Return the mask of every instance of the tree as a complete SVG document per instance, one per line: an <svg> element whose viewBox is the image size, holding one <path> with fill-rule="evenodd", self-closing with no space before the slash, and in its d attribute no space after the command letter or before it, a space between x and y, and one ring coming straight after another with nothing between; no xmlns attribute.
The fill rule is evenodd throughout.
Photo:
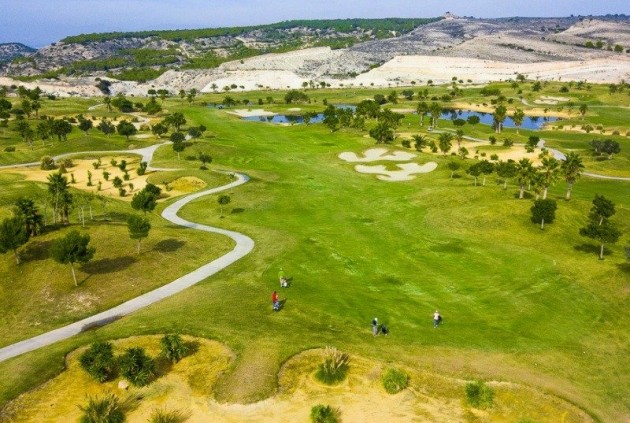
<svg viewBox="0 0 630 423"><path fill-rule="evenodd" d="M566 200L570 200L573 186L580 177L584 168L581 158L578 154L574 152L569 152L566 156L565 160L561 163L561 171L566 181L568 186L566 196Z"/></svg>
<svg viewBox="0 0 630 423"><path fill-rule="evenodd" d="M66 224L69 222L69 213L72 202L72 196L69 192L69 185L66 177L59 173L53 173L48 176L48 193L50 194L53 207L54 219L53 218L55 224L58 216L62 222Z"/></svg>
<svg viewBox="0 0 630 423"><path fill-rule="evenodd" d="M507 188L507 182L509 178L516 176L517 172L517 167L514 161L510 160L506 161L499 161L495 166L497 174L503 181L503 189L506 190Z"/></svg>
<svg viewBox="0 0 630 423"><path fill-rule="evenodd" d="M544 190L543 193L543 199L546 199L547 197L549 187L555 183L558 180L560 171L560 164L558 160L552 157L543 157L539 171L543 176L542 181Z"/></svg>
<svg viewBox="0 0 630 423"><path fill-rule="evenodd" d="M539 223L541 226L542 231L545 223L552 223L555 219L555 212L557 208L557 204L555 200L549 199L541 199L535 201L531 209L532 215L531 219L533 223Z"/></svg>
<svg viewBox="0 0 630 423"><path fill-rule="evenodd" d="M88 135L88 131L93 128L93 123L91 120L82 118L82 119L79 120L79 129L85 132L86 135Z"/></svg>
<svg viewBox="0 0 630 423"><path fill-rule="evenodd" d="M460 163L454 161L450 161L447 165L448 169L452 171L451 172L450 179L452 179L455 172L456 171L461 167Z"/></svg>
<svg viewBox="0 0 630 423"><path fill-rule="evenodd" d="M481 162L479 162L472 165L468 168L466 172L470 175L474 177L474 185L477 186L477 181L478 177L482 174L480 163Z"/></svg>
<svg viewBox="0 0 630 423"><path fill-rule="evenodd" d="M484 187L486 183L486 177L494 172L495 168L494 164L490 162L487 160L483 160L478 163L481 172L484 176L482 184Z"/></svg>
<svg viewBox="0 0 630 423"><path fill-rule="evenodd" d="M186 124L187 121L182 113L176 112L166 116L163 122L175 128L175 130L179 132L181 127Z"/></svg>
<svg viewBox="0 0 630 423"><path fill-rule="evenodd" d="M444 133L440 133L438 137L439 147L444 156L445 155L446 155L451 148L452 144L453 135L451 133L445 132Z"/></svg>
<svg viewBox="0 0 630 423"><path fill-rule="evenodd" d="M141 211L145 214L154 210L157 205L157 200L160 196L161 192L160 188L152 184L148 184L144 188L133 196L132 200L131 205L133 209Z"/></svg>
<svg viewBox="0 0 630 423"><path fill-rule="evenodd" d="M429 112L431 116L432 120L432 126L437 129L438 120L441 116L442 112L442 107L439 103L435 102L433 102L429 107Z"/></svg>
<svg viewBox="0 0 630 423"><path fill-rule="evenodd" d="M45 146L45 142L50 136L51 135L49 121L42 121L37 124L36 131L37 137L41 139L44 146Z"/></svg>
<svg viewBox="0 0 630 423"><path fill-rule="evenodd" d="M129 141L129 137L136 134L137 130L135 126L130 122L123 120L116 127L118 134L126 137L127 141Z"/></svg>
<svg viewBox="0 0 630 423"><path fill-rule="evenodd" d="M15 204L15 215L23 218L25 226L25 229L29 236L35 236L42 233L44 225L44 220L33 200L26 198L19 198Z"/></svg>
<svg viewBox="0 0 630 423"><path fill-rule="evenodd" d="M461 129L457 129L456 132L455 137L457 141L458 146L458 150L461 149L461 142L463 141L464 137L464 131Z"/></svg>
<svg viewBox="0 0 630 423"><path fill-rule="evenodd" d="M393 130L391 128L386 122L378 122L376 126L369 131L369 136L376 140L377 144L386 143L391 142L394 138Z"/></svg>
<svg viewBox="0 0 630 423"><path fill-rule="evenodd" d="M598 225L596 221L592 221L587 225L579 230L580 235L593 239L600 243L600 248L599 259L604 260L604 248L606 244L616 243L620 237L621 233L615 225L608 221Z"/></svg>
<svg viewBox="0 0 630 423"><path fill-rule="evenodd" d="M596 194L594 199L592 202L592 207L589 214L589 219L599 225L603 224L611 217L616 213L615 204L610 200L609 200L602 195Z"/></svg>
<svg viewBox="0 0 630 423"><path fill-rule="evenodd" d="M290 104L296 102L307 102L309 98L307 94L301 91L297 90L291 90L289 91L288 91L284 98L286 104Z"/></svg>
<svg viewBox="0 0 630 423"><path fill-rule="evenodd" d="M67 140L67 136L72 130L72 125L68 121L61 119L55 119L50 122L51 133L57 136L59 141L63 140L65 141Z"/></svg>
<svg viewBox="0 0 630 423"><path fill-rule="evenodd" d="M161 349L161 356L167 359L172 363L176 363L188 354L190 350L189 348L183 340L180 335L176 334L168 334L163 337L160 341Z"/></svg>
<svg viewBox="0 0 630 423"><path fill-rule="evenodd" d="M493 123L496 133L501 133L504 120L506 119L507 113L507 108L503 105L499 105L495 108L495 112L493 114Z"/></svg>
<svg viewBox="0 0 630 423"><path fill-rule="evenodd" d="M208 154L203 152L199 152L198 154L198 158L201 162L202 163L200 169L205 170L207 170L207 164L212 162L212 157Z"/></svg>
<svg viewBox="0 0 630 423"><path fill-rule="evenodd" d="M16 264L20 264L20 261L17 249L28 241L29 237L24 220L22 216L16 216L9 218L5 218L0 225L0 253L4 254L9 251L13 251L16 262Z"/></svg>
<svg viewBox="0 0 630 423"><path fill-rule="evenodd" d="M172 145L173 151L177 152L178 161L180 158L180 154L186 147L186 145L184 141L185 140L185 136L180 132L175 132L171 134L170 139L171 140L173 144Z"/></svg>
<svg viewBox="0 0 630 423"><path fill-rule="evenodd" d="M603 144L600 150L604 153L608 155L608 159L612 159L613 158L613 154L616 154L620 153L620 144L616 141L609 139L608 139L603 142Z"/></svg>
<svg viewBox="0 0 630 423"><path fill-rule="evenodd" d="M583 120L588 110L588 105L585 104L581 104L579 107L579 112L581 116L582 121Z"/></svg>
<svg viewBox="0 0 630 423"><path fill-rule="evenodd" d="M78 286L74 265L76 263L86 263L91 260L95 252L95 248L89 246L90 238L89 234L81 235L78 231L73 230L64 237L54 241L49 251L52 258L56 261L62 264L70 264L75 285Z"/></svg>
<svg viewBox="0 0 630 423"><path fill-rule="evenodd" d="M519 199L523 199L524 197L525 186L530 183L531 183L533 174L536 172L531 161L527 158L523 158L519 160L516 166L516 173L517 179L519 186Z"/></svg>
<svg viewBox="0 0 630 423"><path fill-rule="evenodd" d="M427 103L423 101L422 101L418 103L416 110L418 114L419 118L419 122L421 127L423 126L424 118L428 113L429 111L429 107Z"/></svg>
<svg viewBox="0 0 630 423"><path fill-rule="evenodd" d="M105 119L104 119L98 124L97 128L107 136L111 135L112 134L116 131L116 127L109 121Z"/></svg>
<svg viewBox="0 0 630 423"><path fill-rule="evenodd" d="M230 196L226 195L220 195L217 201L218 201L221 211L221 217L223 217L223 206L228 204L232 201L231 200Z"/></svg>
<svg viewBox="0 0 630 423"><path fill-rule="evenodd" d="M160 122L155 124L150 128L152 132L155 136L160 137L164 134L168 132L168 130L167 126Z"/></svg>
<svg viewBox="0 0 630 423"><path fill-rule="evenodd" d="M422 150L426 145L427 147L427 139L425 136L421 135L413 135L412 138L415 142L414 144L414 148L418 151L422 151Z"/></svg>
<svg viewBox="0 0 630 423"><path fill-rule="evenodd" d="M112 112L111 101L112 101L110 96L105 96L104 98L104 102L106 106L108 112Z"/></svg>
<svg viewBox="0 0 630 423"><path fill-rule="evenodd" d="M338 129L339 121L337 110L334 106L330 105L324 110L323 114L324 118L323 117L323 122L330 130L332 133Z"/></svg>
<svg viewBox="0 0 630 423"><path fill-rule="evenodd" d="M147 237L151 228L149 220L145 217L140 216L136 215L131 215L127 220L127 225L129 233L130 238L137 241L137 254L141 253L140 252L141 240Z"/></svg>
<svg viewBox="0 0 630 423"><path fill-rule="evenodd" d="M517 108L514 112L512 116L512 118L517 129L517 134L519 134L519 131L524 119L525 115L524 111L520 109Z"/></svg>

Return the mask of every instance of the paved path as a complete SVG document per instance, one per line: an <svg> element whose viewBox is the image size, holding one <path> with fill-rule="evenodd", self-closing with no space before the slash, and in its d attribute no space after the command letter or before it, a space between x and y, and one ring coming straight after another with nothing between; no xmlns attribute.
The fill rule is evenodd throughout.
<svg viewBox="0 0 630 423"><path fill-rule="evenodd" d="M237 244L230 252L165 285L110 309L68 325L0 349L0 362L71 337L89 329L105 325L135 311L148 306L182 291L199 282L215 274L235 262L249 253L255 245L252 239L240 233L191 222L176 215L182 207L195 199L227 190L246 183L250 178L244 174L229 172L237 179L229 184L188 195L165 208L162 213L162 217L177 225L206 232L222 234L231 238ZM136 150L136 154L142 150L147 154L148 164L155 150L164 143L144 149Z"/></svg>
<svg viewBox="0 0 630 423"><path fill-rule="evenodd" d="M162 146L172 144L171 140L166 142L155 144L151 146L137 149L121 150L98 151L80 152L74 152L57 155L52 158L57 161L63 158L78 155L93 154L97 155L104 154L135 154L141 156L141 161L144 161L150 164L153 158L155 151ZM27 167L33 167L40 166L42 162L31 162L27 163L7 165L0 166L0 169L20 168ZM147 170L164 171L175 170L173 169L157 168L149 166Z"/></svg>

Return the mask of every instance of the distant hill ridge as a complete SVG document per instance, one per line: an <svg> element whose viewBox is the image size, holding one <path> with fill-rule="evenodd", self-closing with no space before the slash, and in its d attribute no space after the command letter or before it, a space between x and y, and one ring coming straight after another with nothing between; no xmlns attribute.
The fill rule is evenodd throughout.
<svg viewBox="0 0 630 423"><path fill-rule="evenodd" d="M17 57L20 57L25 55L36 51L36 49L32 48L21 43L0 43L0 62L9 61Z"/></svg>

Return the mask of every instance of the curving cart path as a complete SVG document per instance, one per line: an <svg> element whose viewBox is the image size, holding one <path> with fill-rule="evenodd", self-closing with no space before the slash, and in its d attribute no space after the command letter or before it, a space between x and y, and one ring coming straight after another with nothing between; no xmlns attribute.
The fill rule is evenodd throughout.
<svg viewBox="0 0 630 423"><path fill-rule="evenodd" d="M201 197L227 190L246 183L249 179L247 175L239 173L225 172L235 176L236 180L228 184L189 195L175 202L164 209L161 217L177 225L197 230L225 235L235 241L236 245L230 252L167 284L161 287L125 302L110 309L68 325L2 348L0 350L0 362L71 337L89 329L105 325L135 311L148 306L182 291L222 270L246 255L253 249L255 244L252 239L240 233L187 221L177 215L183 206ZM147 154L151 148L149 162L155 150L164 143L144 149ZM135 150L125 150L126 154Z"/></svg>

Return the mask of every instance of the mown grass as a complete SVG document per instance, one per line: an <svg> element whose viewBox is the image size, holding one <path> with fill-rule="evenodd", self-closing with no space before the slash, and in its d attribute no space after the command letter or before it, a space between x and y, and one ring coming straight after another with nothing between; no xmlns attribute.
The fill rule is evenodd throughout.
<svg viewBox="0 0 630 423"><path fill-rule="evenodd" d="M490 178L487 187L474 187L469 177L450 180L444 157L421 155L419 161L436 160L439 170L405 183L386 183L354 171L353 166L336 158L341 151L361 151L374 143L359 132L345 130L332 134L321 125L286 127L240 121L219 111L172 101L169 110L183 109L191 123L206 125L212 135L189 148L208 151L214 158L212 167L242 171L253 177L249 183L231 190L231 211L220 220L216 198L199 199L182 210L183 218L244 232L257 242L253 253L206 281L178 295L103 328L26 355L1 363L0 398L4 402L58 371L63 353L92 340L174 331L221 340L240 354L231 374L248 375L247 382L219 384L218 398L250 401L268 396L275 388L274 373L285 359L309 347L333 345L345 351L443 372L518 381L537 386L575 402L605 421L622 419L630 413L624 398L630 397L628 365L630 317L627 312L629 267L622 251L630 232L630 193L627 183L584 178L576 184L571 202L561 200L566 186L560 182L550 192L560 202L556 221L543 231L529 221L531 200L517 200L513 183L506 192ZM617 245L608 247L606 261L597 260L595 243L578 235L596 193L604 194L618 204L615 220L625 234ZM290 288L280 292L285 302L282 312L272 314L269 293L278 287L276 273L281 266L292 279ZM192 259L177 252L152 265L157 273L193 264ZM199 163L179 160L169 147L157 153L155 165L197 168ZM186 230L172 230L200 251L207 251L208 239ZM391 329L391 337L372 338L369 323L375 315ZM444 315L444 326L433 330L430 316L436 307ZM357 90L347 101L366 94ZM133 246L124 234L120 242Z"/></svg>

